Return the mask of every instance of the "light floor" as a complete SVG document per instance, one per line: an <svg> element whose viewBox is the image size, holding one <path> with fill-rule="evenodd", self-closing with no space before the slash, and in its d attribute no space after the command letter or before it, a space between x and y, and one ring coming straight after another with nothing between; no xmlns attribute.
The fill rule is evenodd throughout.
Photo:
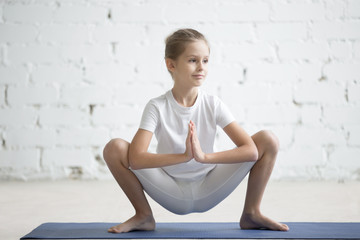
<svg viewBox="0 0 360 240"><path fill-rule="evenodd" d="M110 180L102 181L60 181L38 182L0 182L0 240L7 240L18 239L23 236L42 223L47 222L118 222L123 221L132 216L133 212L131 205L117 185L115 181ZM360 182L347 182L343 183L329 182L278 182L274 181L269 184L263 200L262 210L265 215L282 222L320 221L333 222L360 222ZM238 221L241 213L245 194L246 182L243 182L230 196L215 208L205 213L180 216L168 212L149 199L156 219L159 222L196 222L200 221L209 222L229 222Z"/></svg>

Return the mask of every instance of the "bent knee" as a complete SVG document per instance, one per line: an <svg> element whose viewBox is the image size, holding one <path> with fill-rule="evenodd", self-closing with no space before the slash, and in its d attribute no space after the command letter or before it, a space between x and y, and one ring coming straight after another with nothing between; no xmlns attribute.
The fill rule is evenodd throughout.
<svg viewBox="0 0 360 240"><path fill-rule="evenodd" d="M280 143L278 138L272 131L266 130L262 130L257 134L260 134L261 138L261 141L265 143L264 144L268 150L270 150L274 152L278 152L280 147Z"/></svg>
<svg viewBox="0 0 360 240"><path fill-rule="evenodd" d="M127 159L128 153L129 143L122 139L118 138L117 138L109 141L106 145L103 150L103 154L104 160L108 163L109 163L115 160L118 160L124 163L123 159ZM125 164L128 165L128 163Z"/></svg>

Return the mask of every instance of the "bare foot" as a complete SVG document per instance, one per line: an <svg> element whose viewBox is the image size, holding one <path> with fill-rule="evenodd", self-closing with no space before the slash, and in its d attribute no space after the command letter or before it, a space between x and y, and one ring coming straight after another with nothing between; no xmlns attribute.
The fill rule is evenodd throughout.
<svg viewBox="0 0 360 240"><path fill-rule="evenodd" d="M289 227L285 224L279 223L268 218L259 213L260 214L249 214L243 213L243 214L240 220L240 225L241 229L268 229L278 231L288 231Z"/></svg>
<svg viewBox="0 0 360 240"><path fill-rule="evenodd" d="M142 216L134 215L133 217L129 219L125 222L118 225L114 226L109 229L108 228L108 232L113 233L121 233L133 231L150 231L155 229L155 221L152 215L148 216Z"/></svg>

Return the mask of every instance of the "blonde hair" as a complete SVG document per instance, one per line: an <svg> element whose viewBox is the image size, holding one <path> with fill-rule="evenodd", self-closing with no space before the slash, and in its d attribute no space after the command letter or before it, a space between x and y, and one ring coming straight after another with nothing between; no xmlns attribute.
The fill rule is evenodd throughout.
<svg viewBox="0 0 360 240"><path fill-rule="evenodd" d="M185 50L187 44L198 40L203 40L207 45L209 47L208 41L206 39L204 35L197 31L193 29L188 28L186 29L180 29L176 31L172 34L167 37L165 41L166 46L165 49L165 59L168 58L174 60L176 60Z"/></svg>

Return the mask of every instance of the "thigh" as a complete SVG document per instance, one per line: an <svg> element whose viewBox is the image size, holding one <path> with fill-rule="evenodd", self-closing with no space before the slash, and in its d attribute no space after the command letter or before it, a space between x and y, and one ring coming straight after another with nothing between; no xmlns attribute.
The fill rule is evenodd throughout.
<svg viewBox="0 0 360 240"><path fill-rule="evenodd" d="M147 169L132 170L137 177L141 183L143 187L145 192L153 199L162 206L168 210L174 213L179 214L186 214L192 212L193 200L187 192L191 191L190 186L176 181L176 180L167 174L163 169L159 168L151 168Z"/></svg>
<svg viewBox="0 0 360 240"><path fill-rule="evenodd" d="M194 197L195 203L195 207L194 207L197 212L203 212L208 210L212 208L226 198L229 194L233 192L249 172L255 163L256 162L242 162L244 163L228 164L218 164L205 178L197 187L197 191L193 191L197 194Z"/></svg>

